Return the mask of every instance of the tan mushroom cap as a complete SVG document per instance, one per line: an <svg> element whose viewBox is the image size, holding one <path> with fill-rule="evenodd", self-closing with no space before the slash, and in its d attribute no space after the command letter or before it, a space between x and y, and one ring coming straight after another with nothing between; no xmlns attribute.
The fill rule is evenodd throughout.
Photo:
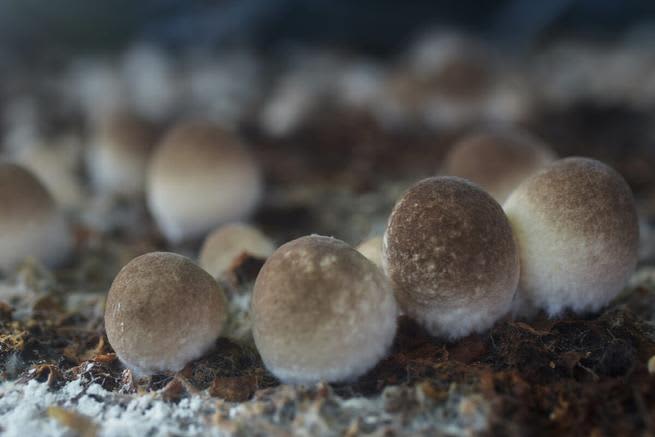
<svg viewBox="0 0 655 437"><path fill-rule="evenodd" d="M363 255L372 262L379 268L382 268L382 255L383 237L379 235L368 239L362 242L356 249Z"/></svg>
<svg viewBox="0 0 655 437"><path fill-rule="evenodd" d="M499 202L504 202L514 189L526 178L555 160L555 153L545 143L528 133L517 129L506 128L490 130L473 134L463 138L454 145L445 159L441 173L445 175L461 177L474 182L491 194Z"/></svg>
<svg viewBox="0 0 655 437"><path fill-rule="evenodd" d="M212 346L219 335L227 316L225 295L217 282L206 272L187 258L173 253L153 252L138 257L129 262L119 273L114 280L107 296L105 316L105 324L108 340L123 363L139 374L150 374L162 371L179 371L189 362L201 356Z"/></svg>
<svg viewBox="0 0 655 437"><path fill-rule="evenodd" d="M520 250L522 269L518 295L523 304L530 303L555 316L567 308L579 312L596 311L608 303L621 291L636 266L639 236L638 219L632 193L624 179L610 167L596 160L575 157L559 160L526 180L517 188L504 205L515 232Z"/></svg>
<svg viewBox="0 0 655 437"><path fill-rule="evenodd" d="M480 188L462 179L453 177L433 177L417 183L399 200L391 214L384 238L383 255L383 266L391 281L400 307L434 335L456 338L486 329L510 310L519 275L518 252L509 223L502 209L494 199Z"/></svg>
<svg viewBox="0 0 655 437"><path fill-rule="evenodd" d="M154 126L146 121L127 113L113 113L100 124L96 132L89 152L88 163L90 176L94 185L98 191L129 196L135 196L143 194L145 190L146 170L149 159L155 145L156 137Z"/></svg>
<svg viewBox="0 0 655 437"><path fill-rule="evenodd" d="M321 380L338 381L355 378L373 367L386 353L394 338L396 327L397 307L388 282L380 270L355 250L340 240L319 236L307 236L289 242L274 252L263 267L256 281L252 302L253 332L256 345L267 368L282 381L296 383L309 383Z"/></svg>
<svg viewBox="0 0 655 437"><path fill-rule="evenodd" d="M64 217L53 198L44 186L31 172L16 164L5 162L0 162L0 216L0 269L7 270L12 268L26 257L34 257L49 265L55 265L66 259L72 248L72 238L70 230Z"/></svg>
<svg viewBox="0 0 655 437"><path fill-rule="evenodd" d="M272 254L275 249L273 242L260 231L253 226L243 223L233 223L219 227L213 231L205 240L201 249L199 257L199 265L213 276L218 277L228 270L234 261L243 254L247 254L254 257L262 258L266 258Z"/></svg>
<svg viewBox="0 0 655 437"><path fill-rule="evenodd" d="M174 242L201 237L218 225L247 217L253 210L261 197L262 183L259 167L252 156L236 137L208 122L186 122L178 125L169 132L155 152L149 165L147 187L147 196L150 209L167 239Z"/></svg>

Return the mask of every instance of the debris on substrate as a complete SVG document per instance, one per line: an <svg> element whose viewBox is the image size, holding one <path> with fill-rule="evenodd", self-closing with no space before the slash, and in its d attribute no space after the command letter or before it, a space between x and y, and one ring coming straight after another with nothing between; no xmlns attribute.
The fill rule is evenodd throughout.
<svg viewBox="0 0 655 437"><path fill-rule="evenodd" d="M472 434L524 435L567 434L622 435L655 434L655 375L649 374L648 363L655 354L655 270L652 257L645 256L624 294L600 314L551 320L543 317L528 321L501 320L491 331L452 343L433 338L405 316L399 319L399 330L389 356L356 382L297 387L280 384L264 367L250 337L248 310L250 291L263 260L241 256L221 279L231 304L226 337L218 340L213 350L178 373L138 379L122 367L106 339L102 321L105 293L118 269L132 258L148 251L167 249L194 256L197 246L167 248L141 207L97 205L86 213L103 218L108 210L118 214L102 233L80 224L76 232L80 255L66 268L51 272L31 260L0 280L0 435L251 435L449 435ZM392 204L413 181L432 175L451 137L447 136L433 142L421 134L382 135L355 117L350 124L332 120L310 126L282 144L261 144L257 149L270 181L266 199L255 219L257 225L279 243L314 231L334 236L354 244L383 231ZM644 220L643 247L651 249L655 227L653 164L652 152L630 155L610 145L616 138L592 137L596 123L618 115L614 112L571 117L567 112L550 114L533 130L558 141L560 155L572 153L604 159L623 171L636 192ZM572 146L590 137L594 149ZM307 142L319 139L325 145L307 150ZM640 131L639 120L628 131ZM398 144L411 144L399 153Z"/></svg>
<svg viewBox="0 0 655 437"><path fill-rule="evenodd" d="M0 425L5 435L51 434L64 435L71 430L80 435L220 434L263 435L294 433L309 435L388 435L410 433L429 435L491 432L506 435L592 432L610 435L628 435L654 431L655 376L648 373L648 360L655 355L655 290L653 269L644 268L635 276L638 281L605 312L585 318L539 319L528 322L506 320L498 323L489 333L471 336L451 344L433 338L405 316L399 319L399 331L390 355L359 380L351 383L297 387L282 385L266 371L249 338L217 340L215 349L177 374L159 375L139 380L123 369L104 336L101 322L103 293L62 294L48 271L28 265L32 281L23 281L35 295L27 316L15 317L14 307L4 302L0 308L0 364L4 383L0 388ZM231 272L231 296L247 292L262 262L245 256ZM18 278L6 278L1 286L7 287Z"/></svg>

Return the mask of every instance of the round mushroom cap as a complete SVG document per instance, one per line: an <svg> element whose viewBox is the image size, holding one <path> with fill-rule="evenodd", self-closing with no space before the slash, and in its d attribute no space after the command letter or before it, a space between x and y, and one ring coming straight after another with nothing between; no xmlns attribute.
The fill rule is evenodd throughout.
<svg viewBox="0 0 655 437"><path fill-rule="evenodd" d="M509 198L504 206L515 233L520 250L521 266L517 312L527 311L531 305L544 310L552 317L567 309L577 312L597 311L612 300L622 290L634 269L637 261L639 234L637 214L631 190L621 176L607 165L595 160L583 158L568 158L557 161L524 181Z"/></svg>
<svg viewBox="0 0 655 437"><path fill-rule="evenodd" d="M113 281L107 297L105 315L105 324L108 340L122 362L138 374L151 374L162 371L179 371L189 362L201 356L212 346L219 335L226 318L226 301L223 291L215 280L206 272L187 258L173 253L154 252L137 257L124 266Z"/></svg>
<svg viewBox="0 0 655 437"><path fill-rule="evenodd" d="M102 122L95 133L93 141L87 159L90 177L95 188L100 192L114 195L133 196L141 196L145 190L146 170L148 162L155 144L155 129L150 123L135 116L125 113L114 113Z"/></svg>
<svg viewBox="0 0 655 437"><path fill-rule="evenodd" d="M331 382L354 379L373 367L385 354L393 341L396 329L397 306L387 280L379 269L355 250L340 240L319 236L306 236L283 245L270 256L257 277L251 307L253 319L253 334L256 345L267 368L282 381L294 383L310 383L322 380Z"/></svg>
<svg viewBox="0 0 655 437"><path fill-rule="evenodd" d="M201 249L199 257L199 263L201 267L215 277L218 277L228 270L234 261L243 254L247 254L259 258L266 258L272 254L275 249L273 242L257 229L244 223L232 223L218 228L209 235L205 240Z"/></svg>
<svg viewBox="0 0 655 437"><path fill-rule="evenodd" d="M477 184L488 192L500 203L504 202L514 189L526 178L555 160L555 153L545 143L528 133L517 129L497 129L478 133L464 137L453 146L446 158L441 173L445 175L461 177L469 180Z"/></svg>
<svg viewBox="0 0 655 437"><path fill-rule="evenodd" d="M519 263L518 252L509 223L499 204L486 192L464 179L452 177L433 177L421 181L408 190L395 206L389 220L383 243L383 266L391 282L401 309L424 326L431 334L452 339L488 329L510 310L519 277Z"/></svg>
<svg viewBox="0 0 655 437"><path fill-rule="evenodd" d="M236 137L208 122L186 122L174 127L154 153L148 169L147 198L150 209L166 238L173 243L201 237L218 225L245 218L252 212L261 197L262 185L260 169L252 156Z"/></svg>
<svg viewBox="0 0 655 437"><path fill-rule="evenodd" d="M0 270L9 271L27 257L33 257L51 266L59 264L66 260L72 249L73 242L71 231L65 218L53 198L44 186L31 172L20 166L12 163L0 162L0 216Z"/></svg>
<svg viewBox="0 0 655 437"><path fill-rule="evenodd" d="M378 268L382 269L382 255L383 237L378 235L362 242L356 249L370 261L374 263Z"/></svg>

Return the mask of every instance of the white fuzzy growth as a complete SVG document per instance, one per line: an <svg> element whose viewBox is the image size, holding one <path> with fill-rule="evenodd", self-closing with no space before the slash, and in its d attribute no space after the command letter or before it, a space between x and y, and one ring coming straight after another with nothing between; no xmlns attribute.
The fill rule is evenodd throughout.
<svg viewBox="0 0 655 437"><path fill-rule="evenodd" d="M50 266L55 266L65 261L71 252L73 243L70 229L62 213L54 211L46 217L27 219L18 226L0 233L0 269L9 270L28 257L33 257Z"/></svg>
<svg viewBox="0 0 655 437"><path fill-rule="evenodd" d="M516 315L529 315L531 305L544 310L551 316L556 316L568 308L576 313L595 312L605 306L621 292L635 268L637 259L636 254L616 253L616 242L610 241L607 235L598 235L593 238L589 238L552 226L548 218L529 207L529 201L523 193L517 191L509 198L504 207L512 225L519 246L521 263L521 275L519 285L519 295L515 308Z"/></svg>
<svg viewBox="0 0 655 437"><path fill-rule="evenodd" d="M480 306L472 302L467 306L462 306L455 308L447 308L437 306L428 311L422 312L413 316L426 328L431 335L446 338L453 340L464 337L473 333L480 333L489 329L501 318L508 314L512 306L514 293L503 293L504 299L496 301L493 305Z"/></svg>
<svg viewBox="0 0 655 437"><path fill-rule="evenodd" d="M259 201L262 193L262 187L260 175L255 165L236 165L232 167L227 163L212 174L189 175L185 184L162 176L151 179L148 189L148 205L166 239L174 243L201 237L220 224L244 219L251 213Z"/></svg>
<svg viewBox="0 0 655 437"><path fill-rule="evenodd" d="M312 384L318 381L336 382L351 381L362 375L375 366L381 359L385 357L393 341L397 327L397 317L398 311L396 303L391 292L381 304L380 312L384 315L378 318L379 314L370 314L370 319L359 319L351 332L351 336L343 339L345 344L343 349L344 353L336 359L338 365L327 365L320 368L308 368L300 366L296 363L290 361L284 365L276 365L264 355L262 357L267 369L283 382L290 384ZM311 349L306 352L311 354ZM320 348L320 344L314 346Z"/></svg>
<svg viewBox="0 0 655 437"><path fill-rule="evenodd" d="M196 338L188 339L176 350L162 351L158 360L153 360L151 356L145 357L137 357L138 354L134 353L130 354L133 359L129 360L117 351L117 355L123 364L134 372L136 376L140 377L168 371L176 372L181 370L190 362L201 357L214 345L217 334L215 333L207 333L203 336L195 335Z"/></svg>

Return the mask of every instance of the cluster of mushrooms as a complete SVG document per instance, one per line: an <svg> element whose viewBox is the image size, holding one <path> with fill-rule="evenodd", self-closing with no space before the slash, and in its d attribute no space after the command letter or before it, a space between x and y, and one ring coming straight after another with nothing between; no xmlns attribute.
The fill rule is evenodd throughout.
<svg viewBox="0 0 655 437"><path fill-rule="evenodd" d="M253 340L267 368L280 380L291 383L350 381L366 372L385 356L394 339L398 314L405 313L433 335L450 341L486 330L503 317L531 317L540 310L554 317L566 312L584 313L597 311L619 294L636 266L639 235L637 213L630 188L619 174L599 161L583 158L558 159L548 146L523 131L503 128L472 135L454 145L438 175L418 182L399 199L390 216L384 235L367 241L356 249L335 238L313 235L293 240L278 248L256 228L240 222L254 210L263 192L262 178L255 159L237 137L207 122L184 122L171 129L151 155L143 148L125 146L130 141L115 141L116 127L98 141L88 159L98 188L125 193L145 192L149 209L164 237L173 244L206 237L197 262L175 253L153 252L134 258L117 274L107 296L105 318L107 338L123 364L139 375L178 370L207 352L224 332L229 307L220 276L242 252L267 259L256 280L250 303ZM15 164L1 163L0 168L0 200L3 204L0 269L9 269L26 256L35 255L52 265L73 249L70 229L50 194L31 173ZM139 136L123 123L124 136Z"/></svg>

